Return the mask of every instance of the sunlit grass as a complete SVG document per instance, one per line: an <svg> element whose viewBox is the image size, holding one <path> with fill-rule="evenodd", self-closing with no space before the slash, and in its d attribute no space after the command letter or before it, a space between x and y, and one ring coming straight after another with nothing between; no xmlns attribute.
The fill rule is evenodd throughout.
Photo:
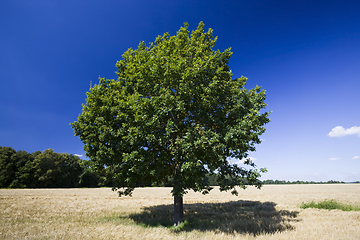
<svg viewBox="0 0 360 240"><path fill-rule="evenodd" d="M302 205L300 207L303 209L310 208L314 208L330 210L338 209L344 211L360 211L360 206L358 206L350 204L346 204L338 202L337 201L332 199L333 200L325 200L321 202L317 203L316 203L313 201L306 203L302 203Z"/></svg>

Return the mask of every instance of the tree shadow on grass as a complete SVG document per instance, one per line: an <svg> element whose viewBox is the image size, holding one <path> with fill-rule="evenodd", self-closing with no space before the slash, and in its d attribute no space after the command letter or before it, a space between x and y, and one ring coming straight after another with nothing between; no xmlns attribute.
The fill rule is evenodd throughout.
<svg viewBox="0 0 360 240"><path fill-rule="evenodd" d="M176 231L193 231L191 230L223 232L231 234L238 233L247 233L255 236L260 234L280 232L295 229L290 223L298 221L297 218L299 212L295 211L279 210L275 208L276 204L272 202L266 202L262 203L258 201L240 201L242 200L223 203L204 203L184 204L184 219L186 222L182 228ZM160 226L171 227L173 216L173 205L157 205L159 206L144 207L142 212L127 216L136 223L146 227L155 227Z"/></svg>

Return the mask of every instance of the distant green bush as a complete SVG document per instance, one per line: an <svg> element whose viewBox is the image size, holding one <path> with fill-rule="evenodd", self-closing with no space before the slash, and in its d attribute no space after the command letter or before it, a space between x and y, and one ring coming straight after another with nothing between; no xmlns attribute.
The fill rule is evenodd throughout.
<svg viewBox="0 0 360 240"><path fill-rule="evenodd" d="M310 208L314 208L331 210L338 209L344 211L360 211L360 206L357 206L349 204L345 204L338 202L335 200L324 200L324 201L317 203L316 203L313 201L306 203L302 203L302 205L300 207L303 209Z"/></svg>
<svg viewBox="0 0 360 240"><path fill-rule="evenodd" d="M265 180L261 182L265 185L270 184L341 184L339 183L344 184L346 183L342 181L340 181L331 180L326 182L319 181L321 182L307 181L299 181L301 180L294 181L276 180L272 180L268 179L270 180Z"/></svg>

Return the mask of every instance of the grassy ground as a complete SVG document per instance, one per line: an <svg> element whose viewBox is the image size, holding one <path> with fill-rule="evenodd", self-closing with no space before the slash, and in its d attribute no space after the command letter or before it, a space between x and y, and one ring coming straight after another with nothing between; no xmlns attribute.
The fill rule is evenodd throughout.
<svg viewBox="0 0 360 240"><path fill-rule="evenodd" d="M359 206L360 202L360 184L335 185L265 185L261 191L251 187L239 193L239 197L233 196L229 193L222 193L215 189L208 195L190 192L184 198L184 206L186 222L182 228L177 230L170 227L172 220L172 206L173 200L169 188L148 188L136 189L132 197L126 197L118 198L116 193L107 188L95 189L0 189L0 239L324 239L360 239L360 212L352 211L345 212L340 210L302 209L301 204L305 202L320 202L330 198L342 203Z"/></svg>
<svg viewBox="0 0 360 240"><path fill-rule="evenodd" d="M313 201L306 203L304 203L300 206L302 209L311 208L323 209L332 210L338 209L344 211L360 211L360 205L348 204L344 204L333 199L331 200L325 200L321 202L317 203L316 203Z"/></svg>

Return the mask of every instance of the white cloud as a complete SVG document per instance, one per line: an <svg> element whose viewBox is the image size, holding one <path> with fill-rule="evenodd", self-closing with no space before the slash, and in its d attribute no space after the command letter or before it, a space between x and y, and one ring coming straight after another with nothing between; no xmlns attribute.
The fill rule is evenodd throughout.
<svg viewBox="0 0 360 240"><path fill-rule="evenodd" d="M230 163L228 164L245 164L243 163L247 160L245 158L240 160L238 159L233 158L229 158L226 160ZM257 158L251 157L246 158L249 159L253 162L257 161Z"/></svg>
<svg viewBox="0 0 360 240"><path fill-rule="evenodd" d="M243 162L235 158L229 158L227 159L230 165L231 164L239 164Z"/></svg>
<svg viewBox="0 0 360 240"><path fill-rule="evenodd" d="M335 161L341 159L339 158L331 158L328 160Z"/></svg>
<svg viewBox="0 0 360 240"><path fill-rule="evenodd" d="M340 126L335 126L328 135L330 137L343 137L347 135L353 135L357 134L360 138L360 127L354 126L350 128L346 129L344 127Z"/></svg>
<svg viewBox="0 0 360 240"><path fill-rule="evenodd" d="M249 157L250 160L254 162L255 160L256 162L257 158L251 157Z"/></svg>
<svg viewBox="0 0 360 240"><path fill-rule="evenodd" d="M356 160L360 159L360 156L355 156L351 159Z"/></svg>
<svg viewBox="0 0 360 240"><path fill-rule="evenodd" d="M84 155L78 154L74 154L74 156L81 157Z"/></svg>

